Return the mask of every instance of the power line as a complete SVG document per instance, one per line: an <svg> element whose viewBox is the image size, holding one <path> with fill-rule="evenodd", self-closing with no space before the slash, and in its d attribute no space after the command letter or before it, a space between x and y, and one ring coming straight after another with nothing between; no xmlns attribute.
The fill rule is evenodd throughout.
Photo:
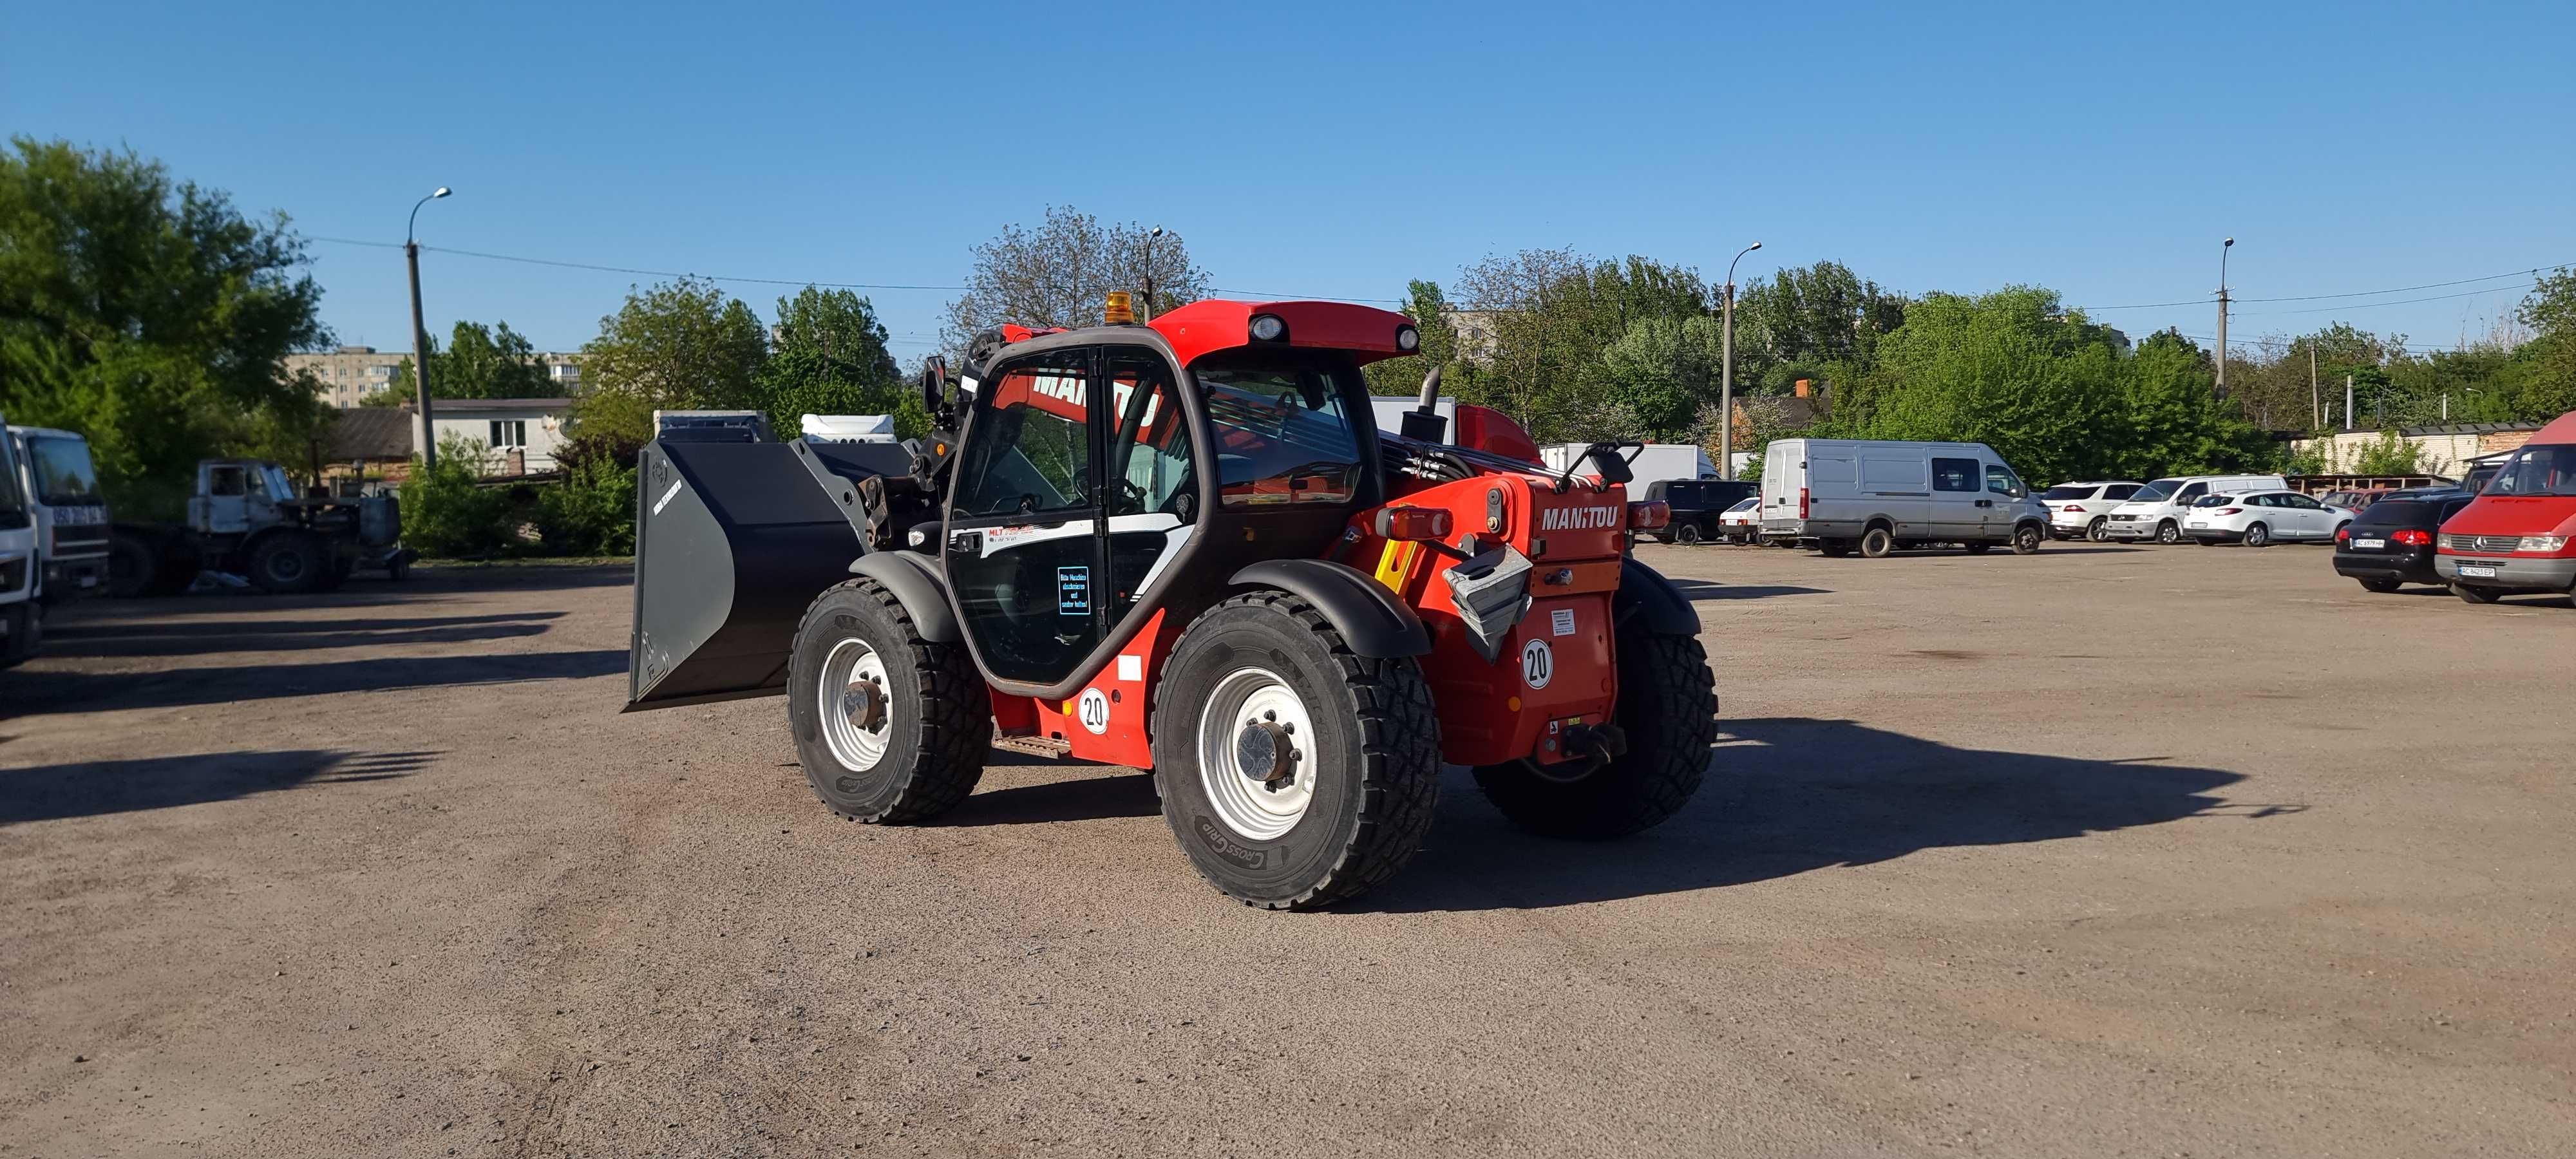
<svg viewBox="0 0 2576 1159"><path fill-rule="evenodd" d="M2528 290L2538 285L2534 282L2518 285L2504 286L2466 292L2411 299L2362 303L2351 303L2334 306L2282 311L2258 312L2248 316L2318 313L2435 301L2474 296L2491 293Z"/></svg>
<svg viewBox="0 0 2576 1159"><path fill-rule="evenodd" d="M964 291L969 286L835 282L818 280L731 276L648 269L566 261L424 245L424 250L474 258L544 266L665 278L694 278L719 282L853 289L921 291ZM315 236L312 240L349 245L401 249L401 244Z"/></svg>
<svg viewBox="0 0 2576 1159"><path fill-rule="evenodd" d="M2537 275L2541 269L2560 268L2573 263L2559 263L2554 266L2542 266L2479 277L2370 291L2264 298L2231 298L2236 303L2261 303L2323 300L2373 296L2469 284L2476 282ZM2089 312L2112 310L2214 305L2214 296L2210 298L2158 303L2068 307ZM2440 300L2434 297L2415 301Z"/></svg>

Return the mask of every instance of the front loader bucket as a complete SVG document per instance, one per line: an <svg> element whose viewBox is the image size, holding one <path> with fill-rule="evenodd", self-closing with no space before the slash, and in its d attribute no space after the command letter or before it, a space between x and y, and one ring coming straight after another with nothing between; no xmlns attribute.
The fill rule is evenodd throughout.
<svg viewBox="0 0 2576 1159"><path fill-rule="evenodd" d="M806 465L811 452L780 442L654 442L640 456L634 623L631 644L629 711L772 694L783 690L793 633L804 610L820 591L849 577L849 565L866 549L839 500L847 485L832 486Z"/></svg>

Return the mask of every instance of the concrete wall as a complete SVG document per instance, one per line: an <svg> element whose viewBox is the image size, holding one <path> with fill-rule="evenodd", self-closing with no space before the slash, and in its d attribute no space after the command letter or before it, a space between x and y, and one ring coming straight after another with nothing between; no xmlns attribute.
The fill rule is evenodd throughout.
<svg viewBox="0 0 2576 1159"><path fill-rule="evenodd" d="M2419 472L2458 478L2463 470L2459 464L2485 453L2517 448L2530 437L2530 431L2510 432L2458 433L2432 433L2400 437L2417 448ZM2296 439L2290 443L2294 452L2304 452L2311 447L2322 447L2325 452L2324 472L2333 474L2352 473L2365 448L2380 441L2382 432L2372 431L2338 432L2325 439Z"/></svg>
<svg viewBox="0 0 2576 1159"><path fill-rule="evenodd" d="M511 408L475 408L472 400L440 401L434 408L433 422L439 439L461 436L486 445L489 449L485 474L508 474L507 448L492 445L491 423L497 421L525 423L524 473L556 470L555 451L564 441L563 428L564 412Z"/></svg>

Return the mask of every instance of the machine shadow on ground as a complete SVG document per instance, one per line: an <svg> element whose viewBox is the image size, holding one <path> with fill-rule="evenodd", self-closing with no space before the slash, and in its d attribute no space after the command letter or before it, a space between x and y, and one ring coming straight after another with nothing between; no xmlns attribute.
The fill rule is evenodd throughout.
<svg viewBox="0 0 2576 1159"><path fill-rule="evenodd" d="M1435 825L1420 856L1394 882L1351 908L1392 912L1541 908L1742 885L1834 867L1867 865L1934 848L1997 845L2064 839L2206 815L2223 803L2210 792L2244 778L2230 771L2159 764L2155 756L2097 760L1960 748L1839 720L1772 718L1723 721L1724 734L1701 792L1676 817L1638 836L1596 844L1539 838L1513 827L1484 800L1464 770L1450 770ZM2227 810L2230 819L2297 812L2298 806Z"/></svg>
<svg viewBox="0 0 2576 1159"><path fill-rule="evenodd" d="M333 619L276 621L258 619L172 622L75 620L48 628L43 651L48 656L95 657L166 656L242 652L269 652L463 642L535 636L549 630L545 622L566 614L557 610L532 612L434 617Z"/></svg>
<svg viewBox="0 0 2576 1159"><path fill-rule="evenodd" d="M1684 597L1692 601L1742 600L1817 594L1834 594L1831 589L1786 585L1732 585L1685 577L1667 577Z"/></svg>
<svg viewBox="0 0 2576 1159"><path fill-rule="evenodd" d="M1034 824L1158 816L1161 808L1152 775L1068 758L1040 764L1054 779L1022 786L980 789L955 808L931 823L939 826L972 827ZM1025 763L1031 758L997 749L989 757L994 765ZM1115 770L1115 775L1097 775L1102 770Z"/></svg>
<svg viewBox="0 0 2576 1159"><path fill-rule="evenodd" d="M407 776L425 766L437 752L361 754L326 749L223 753L113 761L68 763L0 771L0 825L158 809L227 800L309 784L353 783Z"/></svg>
<svg viewBox="0 0 2576 1159"><path fill-rule="evenodd" d="M320 663L189 668L149 673L98 673L51 671L35 665L0 673L0 719L51 712L83 712L202 705L259 699L436 686L586 678L626 672L629 658L625 649L562 652L363 659Z"/></svg>

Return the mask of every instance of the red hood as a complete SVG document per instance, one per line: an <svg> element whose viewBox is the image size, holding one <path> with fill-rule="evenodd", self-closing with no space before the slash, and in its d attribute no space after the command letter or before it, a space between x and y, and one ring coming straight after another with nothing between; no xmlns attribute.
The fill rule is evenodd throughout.
<svg viewBox="0 0 2576 1159"><path fill-rule="evenodd" d="M2485 495L2479 497L2442 525L2441 531L2452 534L2509 535L2576 534L2576 496L2513 496Z"/></svg>

